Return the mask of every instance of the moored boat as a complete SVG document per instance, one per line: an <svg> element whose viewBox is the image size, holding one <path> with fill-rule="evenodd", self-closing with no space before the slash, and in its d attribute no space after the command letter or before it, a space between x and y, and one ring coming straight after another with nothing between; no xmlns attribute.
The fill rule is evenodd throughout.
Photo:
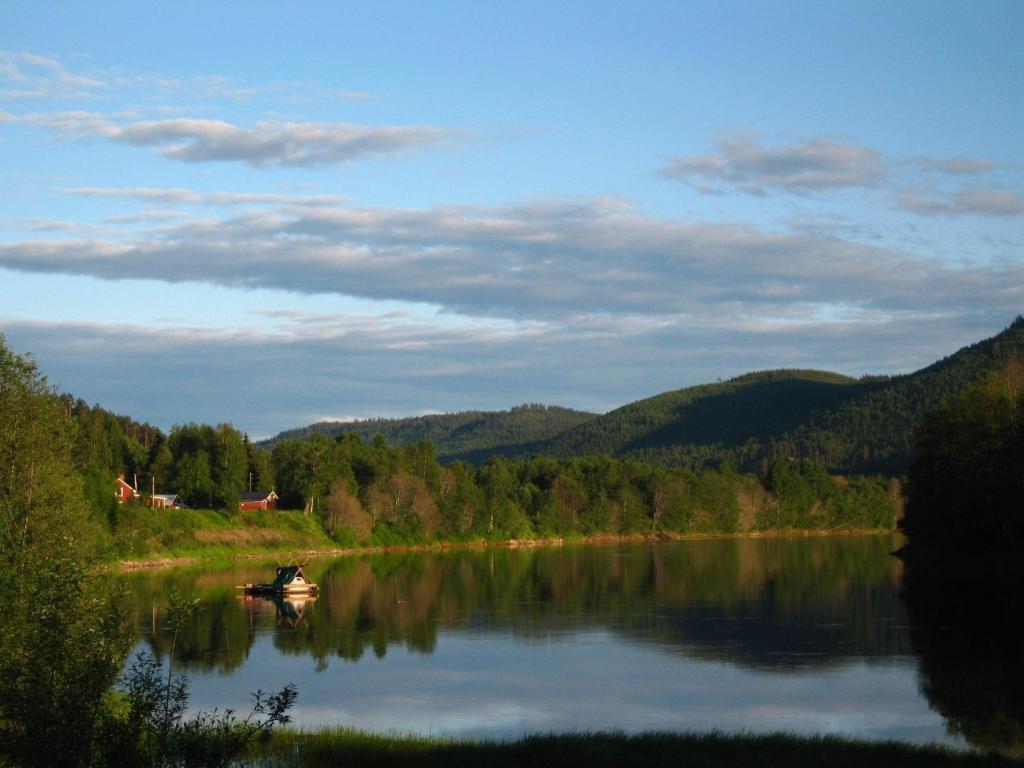
<svg viewBox="0 0 1024 768"><path fill-rule="evenodd" d="M312 594L318 592L318 586L308 580L303 571L301 565L293 564L278 567L275 580L270 583L247 583L238 587L245 590L245 594L285 595L298 594Z"/></svg>

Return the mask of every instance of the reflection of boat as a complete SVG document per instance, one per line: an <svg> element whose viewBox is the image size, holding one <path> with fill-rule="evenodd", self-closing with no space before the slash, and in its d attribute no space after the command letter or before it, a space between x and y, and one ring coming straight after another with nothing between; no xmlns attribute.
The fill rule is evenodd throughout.
<svg viewBox="0 0 1024 768"><path fill-rule="evenodd" d="M275 595L268 598L273 601L277 609L279 618L287 622L290 626L294 627L302 622L304 612L307 606L316 600L316 597L311 595L293 596L286 598Z"/></svg>
<svg viewBox="0 0 1024 768"><path fill-rule="evenodd" d="M260 595L306 595L315 594L318 590L318 586L308 580L302 570L302 566L293 563L293 565L279 566L275 580L271 583L247 583L238 587L245 590L245 594Z"/></svg>
<svg viewBox="0 0 1024 768"><path fill-rule="evenodd" d="M316 596L312 594L295 594L284 596L277 594L269 594L263 595L247 593L242 599L247 603L253 604L259 602L271 603L275 606L278 619L282 620L292 627L296 627L303 622L304 614L307 607L316 601Z"/></svg>

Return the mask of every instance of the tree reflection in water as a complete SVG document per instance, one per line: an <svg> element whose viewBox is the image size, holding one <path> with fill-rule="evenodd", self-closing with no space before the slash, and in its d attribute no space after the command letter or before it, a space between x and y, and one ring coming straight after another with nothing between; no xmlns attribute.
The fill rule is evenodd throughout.
<svg viewBox="0 0 1024 768"><path fill-rule="evenodd" d="M440 632L510 635L523 642L550 642L597 629L671 652L777 674L918 656L922 691L954 730L974 745L1022 755L1024 711L1024 653L1009 627L1015 626L1022 603L1018 594L928 588L928 580L909 578L902 595L903 564L888 555L898 544L891 536L735 540L550 548L464 550L439 553L380 554L313 561L306 570L321 587L317 600L298 605L286 601L240 600L233 586L263 578L272 564L137 573L127 576L141 638L157 656L165 655L171 636L160 629L166 594L172 589L198 595L204 608L178 642L180 663L192 671L228 674L246 662L257 636L270 636L278 653L312 657L317 671L327 669L332 659L359 660L368 650L381 658L398 645L417 653L432 654Z"/></svg>
<svg viewBox="0 0 1024 768"><path fill-rule="evenodd" d="M1024 620L1024 590L1020 585L980 583L940 577L935 571L908 568L904 584L904 594L911 622L912 645L920 664L920 685L931 706L944 717L951 732L960 734L972 745L1016 758L1024 757L1024 647L1019 628ZM946 574L956 572L961 566L955 562L948 562Z"/></svg>
<svg viewBox="0 0 1024 768"><path fill-rule="evenodd" d="M475 550L348 557L311 563L307 569L321 587L318 601L304 608L300 622L278 621L287 611L270 610L271 603L237 600L233 585L260 577L268 565L237 567L216 571L189 569L128 575L141 635L159 656L169 640L160 629L160 617L168 591L194 592L204 603L199 617L179 641L182 663L196 670L228 672L244 663L257 633L273 633L275 645L284 653L307 654L323 662L334 656L357 661L367 650L384 657L389 646L400 645L417 652L432 653L440 630L505 633L536 642L597 628L680 652L769 670L844 663L848 659L910 653L897 589L901 565L888 556L895 543L891 537L817 538L797 539L751 539L659 544Z"/></svg>

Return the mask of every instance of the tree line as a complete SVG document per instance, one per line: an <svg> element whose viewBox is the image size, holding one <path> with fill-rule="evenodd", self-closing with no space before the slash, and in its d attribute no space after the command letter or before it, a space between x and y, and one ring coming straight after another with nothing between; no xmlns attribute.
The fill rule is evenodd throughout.
<svg viewBox="0 0 1024 768"><path fill-rule="evenodd" d="M87 495L99 521L104 519L115 537L118 520L133 512L115 503L111 490L114 477L121 473L147 491L178 493L189 506L237 511L239 494L245 490L276 491L281 509L300 509L320 519L328 533L341 543L387 544L475 538L494 540L610 534L709 533L785 529L891 528L899 511L900 490L897 483L879 477L836 478L810 461L777 460L762 474L741 474L728 464L716 469L694 470L606 456L558 459L537 455L526 458L491 457L478 466L464 461L440 462L434 444L423 440L396 447L379 435L368 441L358 434L279 440L270 451L256 445L230 424L176 426L168 433L65 398L65 407L78 423L74 454L86 479Z"/></svg>

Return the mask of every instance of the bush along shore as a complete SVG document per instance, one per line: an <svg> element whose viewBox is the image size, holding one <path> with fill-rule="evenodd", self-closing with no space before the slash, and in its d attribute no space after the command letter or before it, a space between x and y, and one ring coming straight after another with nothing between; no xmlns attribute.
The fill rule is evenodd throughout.
<svg viewBox="0 0 1024 768"><path fill-rule="evenodd" d="M1021 763L995 755L959 751L935 746L919 746L893 742L873 742L833 737L803 737L783 734L757 735L647 733L636 735L613 733L535 735L512 741L476 741L366 733L342 728L308 731L280 730L251 753L252 764L269 768L312 768L341 765L457 768L517 766L686 766L690 768L765 766L851 768L869 765L875 768L953 767L1016 766Z"/></svg>

